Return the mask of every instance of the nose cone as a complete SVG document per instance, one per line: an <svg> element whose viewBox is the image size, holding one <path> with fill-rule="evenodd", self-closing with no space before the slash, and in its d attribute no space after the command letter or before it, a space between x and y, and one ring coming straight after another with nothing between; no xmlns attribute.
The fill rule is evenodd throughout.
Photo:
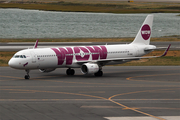
<svg viewBox="0 0 180 120"><path fill-rule="evenodd" d="M16 68L17 66L15 61L11 58L8 63L9 66L13 68Z"/></svg>
<svg viewBox="0 0 180 120"><path fill-rule="evenodd" d="M8 63L9 66L11 67L13 63L11 58Z"/></svg>

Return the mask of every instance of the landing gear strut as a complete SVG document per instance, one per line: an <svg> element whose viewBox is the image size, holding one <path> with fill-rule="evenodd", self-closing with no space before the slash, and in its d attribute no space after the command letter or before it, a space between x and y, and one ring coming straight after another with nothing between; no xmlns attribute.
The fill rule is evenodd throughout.
<svg viewBox="0 0 180 120"><path fill-rule="evenodd" d="M97 77L101 77L103 74L102 70L100 70L96 73L93 74Z"/></svg>
<svg viewBox="0 0 180 120"><path fill-rule="evenodd" d="M29 70L25 70L27 74L27 75L24 76L25 79L29 79L30 78L29 74Z"/></svg>
<svg viewBox="0 0 180 120"><path fill-rule="evenodd" d="M66 74L69 75L74 75L75 73L74 69L69 68L68 70L67 68Z"/></svg>

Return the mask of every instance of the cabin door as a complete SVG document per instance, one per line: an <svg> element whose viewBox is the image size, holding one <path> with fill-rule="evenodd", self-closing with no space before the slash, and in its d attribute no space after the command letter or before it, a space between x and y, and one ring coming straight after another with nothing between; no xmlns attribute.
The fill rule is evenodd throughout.
<svg viewBox="0 0 180 120"><path fill-rule="evenodd" d="M32 63L36 63L37 56L36 56L35 52L31 51L30 54L31 52L32 62Z"/></svg>

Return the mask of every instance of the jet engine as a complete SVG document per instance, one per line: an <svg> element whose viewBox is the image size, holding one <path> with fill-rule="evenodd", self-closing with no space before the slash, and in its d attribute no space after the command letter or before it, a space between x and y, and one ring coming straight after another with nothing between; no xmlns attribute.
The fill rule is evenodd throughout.
<svg viewBox="0 0 180 120"><path fill-rule="evenodd" d="M93 74L98 72L99 70L99 66L97 64L93 63L86 63L82 65L81 68L81 72L84 74Z"/></svg>
<svg viewBox="0 0 180 120"><path fill-rule="evenodd" d="M49 68L45 69L39 69L40 72L45 73L54 71L56 68Z"/></svg>

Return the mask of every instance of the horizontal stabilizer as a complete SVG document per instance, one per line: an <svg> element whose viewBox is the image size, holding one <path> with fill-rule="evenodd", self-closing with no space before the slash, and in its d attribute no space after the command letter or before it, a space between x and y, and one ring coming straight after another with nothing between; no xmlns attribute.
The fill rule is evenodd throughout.
<svg viewBox="0 0 180 120"><path fill-rule="evenodd" d="M147 48L143 49L146 51L157 50L167 49L167 47L155 47L157 48L152 49L154 48Z"/></svg>

